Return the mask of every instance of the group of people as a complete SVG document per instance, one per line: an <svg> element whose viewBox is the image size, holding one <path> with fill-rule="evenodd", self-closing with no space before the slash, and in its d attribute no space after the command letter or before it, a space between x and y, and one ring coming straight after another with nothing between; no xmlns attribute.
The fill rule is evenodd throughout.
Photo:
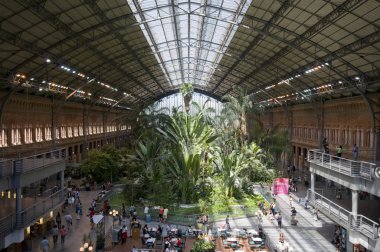
<svg viewBox="0 0 380 252"><path fill-rule="evenodd" d="M330 153L329 144L327 140L327 138L324 138L322 143L323 149L324 147L324 152L328 154ZM358 147L356 143L354 143L353 150L353 159L356 161L358 158ZM340 145L336 147L337 155L338 157L342 157L343 150L343 146L341 145Z"/></svg>

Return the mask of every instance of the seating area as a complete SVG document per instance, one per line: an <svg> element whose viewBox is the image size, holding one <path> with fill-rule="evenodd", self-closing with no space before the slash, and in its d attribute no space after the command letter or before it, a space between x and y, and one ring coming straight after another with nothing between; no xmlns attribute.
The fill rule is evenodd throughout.
<svg viewBox="0 0 380 252"><path fill-rule="evenodd" d="M244 251L265 251L265 235L259 226L258 230L245 228L241 229L227 230L223 228L218 228L217 232L213 232L213 241L216 243L218 249L218 240L219 238L222 245L223 250Z"/></svg>

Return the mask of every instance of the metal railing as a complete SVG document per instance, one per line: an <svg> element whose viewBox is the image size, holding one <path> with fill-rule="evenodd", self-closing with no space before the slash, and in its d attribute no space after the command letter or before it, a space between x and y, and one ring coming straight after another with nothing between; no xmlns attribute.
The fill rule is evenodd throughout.
<svg viewBox="0 0 380 252"><path fill-rule="evenodd" d="M325 153L320 150L309 150L308 155L308 162L316 164L345 175L352 177L359 177L368 180L372 180L372 174L376 166L376 164L363 161L356 161L339 157Z"/></svg>
<svg viewBox="0 0 380 252"><path fill-rule="evenodd" d="M57 151L45 152L47 153L36 154L31 156L13 159L0 159L0 176L8 176L13 175L14 171L17 166L16 162L17 163L22 165L22 172L26 172L61 161L65 159L64 152L61 150L55 150Z"/></svg>
<svg viewBox="0 0 380 252"><path fill-rule="evenodd" d="M370 238L375 239L379 238L379 229L380 225L374 221L362 215L354 215L349 211L338 205L327 198L315 192L312 192L310 188L307 192L307 197L310 203L311 204L322 212L326 214L333 219L339 224L344 227L351 230L357 231Z"/></svg>
<svg viewBox="0 0 380 252"><path fill-rule="evenodd" d="M11 214L1 219L0 220L0 238L5 236L17 228L24 228L28 226L38 219L45 215L52 210L64 202L65 195L67 191L66 188L57 192L42 200L38 201L34 204L25 209L22 210L21 215L21 223L17 225L16 220L16 213Z"/></svg>

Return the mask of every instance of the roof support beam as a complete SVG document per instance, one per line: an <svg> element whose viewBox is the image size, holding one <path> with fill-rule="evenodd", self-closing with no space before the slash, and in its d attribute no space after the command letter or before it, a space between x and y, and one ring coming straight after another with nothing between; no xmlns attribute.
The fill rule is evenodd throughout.
<svg viewBox="0 0 380 252"><path fill-rule="evenodd" d="M259 33L258 35L243 52L241 55L245 55L261 42L261 41L265 34L269 33L269 29L271 28L271 24L273 24L277 22L289 8L293 4L294 0L285 0L283 4L265 25L263 29L262 28L262 33ZM212 92L216 92L215 91L225 79L236 67L240 62L240 60L236 60L235 62L225 74L222 78L212 90Z"/></svg>
<svg viewBox="0 0 380 252"><path fill-rule="evenodd" d="M180 33L178 27L178 21L176 13L176 7L175 0L171 0L172 4L172 6L171 10L173 15L174 26L174 28L175 26L173 35L174 34L177 46L177 52L179 56L180 65L181 73L180 72L181 76L182 83L184 83L185 82L184 77L184 70L182 50L180 48L180 39L181 41ZM164 64L163 61L160 63Z"/></svg>
<svg viewBox="0 0 380 252"><path fill-rule="evenodd" d="M42 6L38 5L37 6L33 0L27 0L23 1L17 0L20 4L31 10L41 17L44 21L45 20L57 30L62 32L69 36L75 36L75 32L71 28L71 27L64 23L51 13ZM86 46L93 52L101 59L107 59L105 62L109 64L111 68L116 68L120 73L133 81L138 85L145 89L149 93L154 94L141 83L128 73L122 69L118 64L111 59L108 59L107 56L102 52L94 46L87 44ZM40 49L38 50L42 52L42 57L46 57L48 53L47 51ZM62 61L61 57L53 59L57 62ZM49 58L54 55L49 54ZM80 39L88 40L84 38ZM139 94L134 94L137 96Z"/></svg>

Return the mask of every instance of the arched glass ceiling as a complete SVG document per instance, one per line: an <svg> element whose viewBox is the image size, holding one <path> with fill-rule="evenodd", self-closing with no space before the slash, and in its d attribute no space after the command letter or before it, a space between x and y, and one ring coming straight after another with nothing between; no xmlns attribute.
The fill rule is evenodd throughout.
<svg viewBox="0 0 380 252"><path fill-rule="evenodd" d="M170 114L172 111L173 107L178 109L180 111L184 111L184 105L183 98L181 93L176 93L169 96L163 98L156 102L157 104L157 109L164 111L164 107L170 110ZM223 103L213 98L206 95L200 93L194 92L192 99L192 102L195 102L202 107L206 102L206 108L210 108L214 109L215 113L210 113L210 116L219 115L223 107ZM190 108L190 114L193 114L197 112L197 111L195 107L191 105Z"/></svg>
<svg viewBox="0 0 380 252"><path fill-rule="evenodd" d="M127 0L160 66L166 77L173 87L188 82L196 85L205 86L209 81L227 48L237 29L236 23L240 23L252 0L204 0L197 2L191 2L187 0Z"/></svg>

